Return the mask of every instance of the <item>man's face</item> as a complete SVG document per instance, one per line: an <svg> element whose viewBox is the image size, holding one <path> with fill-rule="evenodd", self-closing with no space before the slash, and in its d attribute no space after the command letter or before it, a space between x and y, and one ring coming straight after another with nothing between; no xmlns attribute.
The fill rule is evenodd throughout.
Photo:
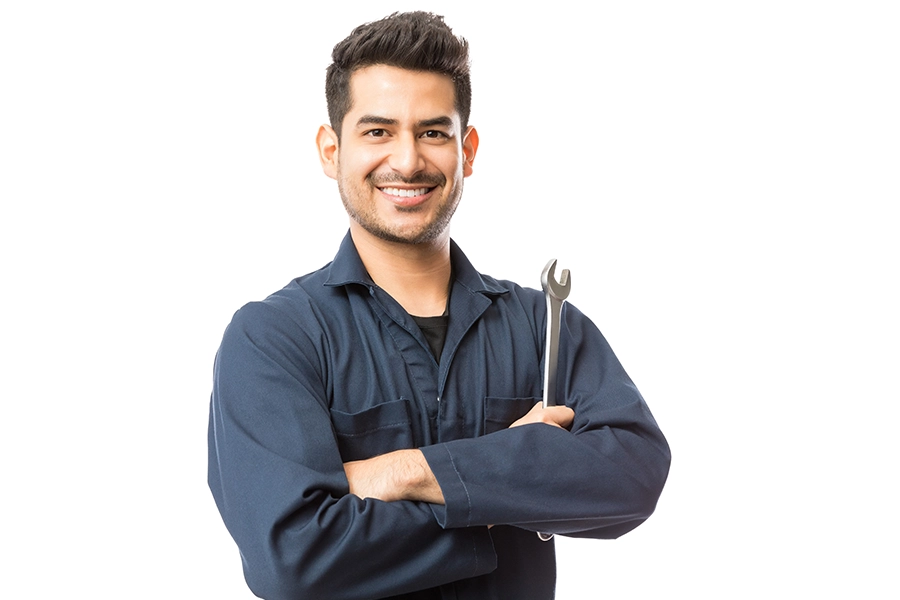
<svg viewBox="0 0 900 600"><path fill-rule="evenodd" d="M384 65L375 65L357 70L350 79L351 108L344 118L340 143L329 149L323 149L323 127L319 141L326 173L336 179L345 208L355 223L367 233L386 241L413 244L432 242L448 234L447 227L461 197L464 177L471 173L471 164L477 145L477 136L472 128L464 132L455 105L455 88L449 76L428 72L412 71Z"/></svg>

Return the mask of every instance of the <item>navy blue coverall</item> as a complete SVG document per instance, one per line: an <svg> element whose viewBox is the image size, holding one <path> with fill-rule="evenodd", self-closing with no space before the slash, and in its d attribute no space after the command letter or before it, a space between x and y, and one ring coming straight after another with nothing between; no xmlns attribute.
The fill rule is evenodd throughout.
<svg viewBox="0 0 900 600"><path fill-rule="evenodd" d="M209 485L224 521L240 550L245 577L253 593L270 600L407 598L533 599L553 599L556 575L553 542L540 542L535 530L579 537L615 538L634 528L651 515L668 474L669 448L645 402L595 325L572 305L564 305L556 395L576 412L571 431L540 424L507 428L541 399L546 308L543 293L479 274L453 242L451 252L453 271L447 337L439 363L412 318L369 278L348 233L332 264L294 281L265 300L248 304L235 313L216 356L209 426ZM421 448L442 489L447 506L408 501L388 502L351 496L342 463L405 448Z"/></svg>

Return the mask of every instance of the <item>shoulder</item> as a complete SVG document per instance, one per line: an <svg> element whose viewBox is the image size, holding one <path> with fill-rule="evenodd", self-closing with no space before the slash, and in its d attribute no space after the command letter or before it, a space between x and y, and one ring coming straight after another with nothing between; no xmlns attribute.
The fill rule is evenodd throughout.
<svg viewBox="0 0 900 600"><path fill-rule="evenodd" d="M246 303L235 312L226 331L226 338L231 333L241 333L256 338L265 338L273 336L287 336L293 338L302 335L315 337L314 331L324 329L327 314L340 310L340 290L326 285L328 265L321 269L294 279L282 288L263 299Z"/></svg>

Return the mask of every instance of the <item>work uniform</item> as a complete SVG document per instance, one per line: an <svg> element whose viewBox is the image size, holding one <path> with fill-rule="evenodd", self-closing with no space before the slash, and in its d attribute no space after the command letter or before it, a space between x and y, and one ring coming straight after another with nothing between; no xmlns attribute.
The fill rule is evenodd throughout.
<svg viewBox="0 0 900 600"><path fill-rule="evenodd" d="M641 396L594 324L569 303L563 308L556 395L576 412L571 431L539 423L507 429L541 399L546 309L543 293L479 274L451 241L452 279L445 341L438 360L413 318L370 279L348 233L332 263L299 279L262 301L247 304L233 316L216 357L209 427L209 484L226 526L238 545L248 586L262 598L277 600L401 597L518 600L553 598L555 579L554 543L539 541L536 530L579 537L614 538L634 528L652 513L668 473L669 447ZM410 501L387 502L351 496L342 463L407 448L420 448L442 489L446 506Z"/></svg>

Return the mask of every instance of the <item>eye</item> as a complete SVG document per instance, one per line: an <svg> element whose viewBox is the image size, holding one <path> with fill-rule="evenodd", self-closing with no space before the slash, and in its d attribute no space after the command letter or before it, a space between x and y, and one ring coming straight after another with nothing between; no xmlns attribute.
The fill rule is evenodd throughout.
<svg viewBox="0 0 900 600"><path fill-rule="evenodd" d="M378 138L383 137L386 135L386 131L383 129L373 129L368 131L364 134L367 136L374 137Z"/></svg>
<svg viewBox="0 0 900 600"><path fill-rule="evenodd" d="M438 130L428 130L423 133L421 137L428 139L448 139L449 137L445 132Z"/></svg>

